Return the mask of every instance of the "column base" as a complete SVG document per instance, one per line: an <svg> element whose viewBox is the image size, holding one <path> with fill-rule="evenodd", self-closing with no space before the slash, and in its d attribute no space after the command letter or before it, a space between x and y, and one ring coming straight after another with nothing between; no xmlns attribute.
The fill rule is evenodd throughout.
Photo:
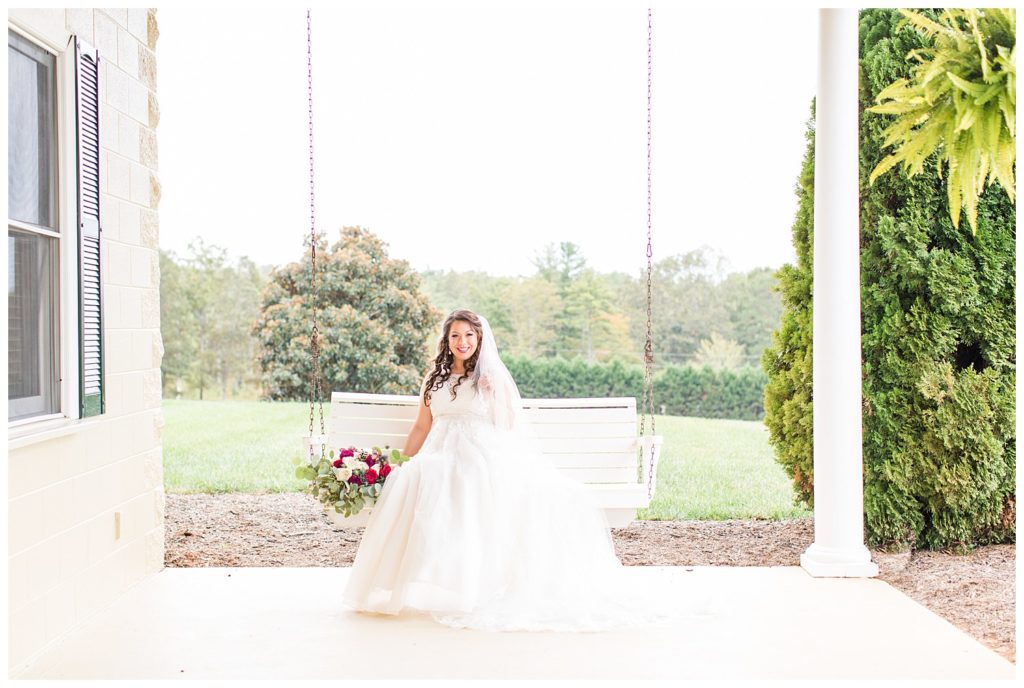
<svg viewBox="0 0 1024 688"><path fill-rule="evenodd" d="M824 547L814 542L800 557L800 565L808 574L814 577L876 577L879 573L878 565L870 560L870 551L863 545L840 549Z"/></svg>

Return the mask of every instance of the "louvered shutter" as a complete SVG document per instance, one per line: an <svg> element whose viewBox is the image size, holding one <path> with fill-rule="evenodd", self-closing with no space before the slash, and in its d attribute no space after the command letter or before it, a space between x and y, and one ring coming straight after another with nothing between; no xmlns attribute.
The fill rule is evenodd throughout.
<svg viewBox="0 0 1024 688"><path fill-rule="evenodd" d="M101 292L101 248L99 161L100 138L99 97L99 52L75 37L76 61L78 202L80 317L80 393L82 418L104 413L103 380L103 350Z"/></svg>

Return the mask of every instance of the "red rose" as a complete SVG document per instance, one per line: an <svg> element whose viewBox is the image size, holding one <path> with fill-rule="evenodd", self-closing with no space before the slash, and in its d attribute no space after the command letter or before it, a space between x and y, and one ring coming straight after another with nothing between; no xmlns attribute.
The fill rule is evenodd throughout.
<svg viewBox="0 0 1024 688"><path fill-rule="evenodd" d="M368 469L365 474L366 479L368 484L372 484L377 481L378 475L376 471L372 469Z"/></svg>
<svg viewBox="0 0 1024 688"><path fill-rule="evenodd" d="M339 468L343 466L343 462L341 458L338 459L332 462L332 464L335 468Z"/></svg>
<svg viewBox="0 0 1024 688"><path fill-rule="evenodd" d="M354 456L354 450L351 448L345 448L340 450L339 457L349 457Z"/></svg>
<svg viewBox="0 0 1024 688"><path fill-rule="evenodd" d="M385 478L386 478L391 471L393 467L389 464L383 464L380 471L380 475Z"/></svg>
<svg viewBox="0 0 1024 688"><path fill-rule="evenodd" d="M361 484L361 480L357 473L353 473L347 480L348 483L357 484Z"/></svg>

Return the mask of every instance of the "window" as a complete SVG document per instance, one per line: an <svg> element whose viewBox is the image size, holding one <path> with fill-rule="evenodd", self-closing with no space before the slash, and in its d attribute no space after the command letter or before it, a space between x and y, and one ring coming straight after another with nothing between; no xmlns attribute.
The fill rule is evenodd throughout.
<svg viewBox="0 0 1024 688"><path fill-rule="evenodd" d="M9 426L46 429L39 421L58 422L104 413L101 276L101 249L99 159L99 54L73 36L63 50L34 40L9 23L8 40L8 188Z"/></svg>
<svg viewBox="0 0 1024 688"><path fill-rule="evenodd" d="M59 325L60 303L58 282L61 235L57 207L58 182L57 175L56 56L13 31L9 31L8 203L9 211L8 266L9 347L8 364L9 390L9 421L60 412L59 371Z"/></svg>

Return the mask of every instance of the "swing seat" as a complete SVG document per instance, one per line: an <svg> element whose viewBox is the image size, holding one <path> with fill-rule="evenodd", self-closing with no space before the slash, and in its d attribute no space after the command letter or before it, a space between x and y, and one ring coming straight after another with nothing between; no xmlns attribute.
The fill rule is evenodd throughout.
<svg viewBox="0 0 1024 688"><path fill-rule="evenodd" d="M567 476L585 485L603 510L611 527L626 527L636 518L636 509L648 507L656 486L657 466L663 436L638 436L636 400L631 397L613 398L559 399L524 399L523 404L533 432L544 454ZM419 396L334 392L331 399L327 438L328 450L349 446L402 448L416 418ZM338 529L365 526L370 507L348 518L329 509L325 512ZM653 470L649 470L653 449Z"/></svg>

